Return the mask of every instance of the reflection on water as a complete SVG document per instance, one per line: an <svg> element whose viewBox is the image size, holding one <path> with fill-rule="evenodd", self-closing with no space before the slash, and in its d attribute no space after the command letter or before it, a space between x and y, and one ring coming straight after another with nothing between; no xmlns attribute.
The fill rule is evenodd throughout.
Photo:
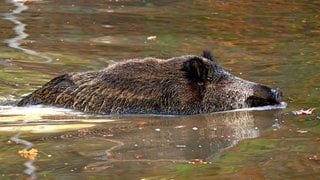
<svg viewBox="0 0 320 180"><path fill-rule="evenodd" d="M26 24L23 23L17 19L16 14L20 14L20 13L28 8L24 3L25 2L20 2L15 0L11 0L10 3L11 3L18 8L15 9L11 11L13 12L5 13L4 15L4 19L8 20L15 24L14 30L17 36L9 39L4 40L4 42L8 44L9 47L21 50L27 54L37 56L43 58L48 62L51 62L52 60L51 58L43 55L38 52L29 49L23 48L19 45L21 45L20 41L25 39L28 35L29 34L25 33L25 28ZM34 145L30 142L19 138L22 132L18 132L18 133L11 137L10 140L18 144L21 144L25 146L24 149L27 150L31 149ZM35 178L35 169L36 169L33 164L34 160L34 159L27 160L24 164L26 168L23 172L30 176L31 180ZM25 125L25 122L20 125Z"/></svg>
<svg viewBox="0 0 320 180"><path fill-rule="evenodd" d="M24 164L24 165L26 168L23 172L28 175L30 179L35 179L36 177L36 172L35 174L36 167L35 169L34 163L35 159L28 159ZM24 149L24 150L28 150L32 148L34 145L30 142L19 138L21 134L19 131L18 133L11 137L10 140L18 144L21 144L25 146Z"/></svg>
<svg viewBox="0 0 320 180"><path fill-rule="evenodd" d="M12 10L12 12L6 13L4 15L4 19L8 20L15 24L15 26L13 29L15 32L17 36L9 39L4 40L4 42L8 44L9 47L21 50L27 54L34 56L36 56L44 59L45 61L46 59L45 63L50 63L52 60L52 58L44 55L36 51L28 49L21 47L21 41L27 38L29 34L25 33L25 28L26 24L22 23L15 15L19 14L28 9L28 6L24 5L25 1L11 0L7 2L9 2L13 4L13 5L17 7L16 9Z"/></svg>
<svg viewBox="0 0 320 180"><path fill-rule="evenodd" d="M13 4L17 8L9 12L4 14L4 19L10 21L16 25L13 29L16 34L16 36L12 38L4 40L4 41L9 47L21 50L25 53L31 55L36 56L42 58L47 61L45 63L49 63L53 60L50 57L43 55L39 52L21 47L21 45L20 41L21 41L28 37L28 33L25 33L25 28L26 24L22 23L15 15L19 14L29 8L25 5L24 1L12 0L11 0L7 2L9 2ZM33 164L34 163L34 159L29 159L23 164L26 168L23 172L27 174L31 180L36 178L35 171L36 169ZM20 139L21 132L16 132L18 133L14 135L9 139L17 144L21 144L25 146L23 150L28 150L32 148L33 144L30 142L26 140L22 139ZM26 125L24 122L20 124L22 126Z"/></svg>
<svg viewBox="0 0 320 180"><path fill-rule="evenodd" d="M220 151L234 146L239 142L245 139L259 137L261 131L271 127L275 121L274 118L264 117L264 114L273 114L273 111L239 111L190 116L130 115L122 116L93 116L79 112L57 108L43 107L39 106L21 108L11 111L10 108L2 107L1 111L2 116L10 117L11 121L6 121L3 117L2 121L8 123L0 127L0 133L11 132L23 132L29 134L23 138L35 144L34 147L41 150L45 154L50 154L50 158L46 160L41 160L40 164L46 163L51 164L50 169L55 169L59 167L64 163L76 165L76 169L72 167L58 171L66 173L70 168L74 171L87 173L94 172L99 172L107 169L118 176L124 171L123 167L128 163L132 163L137 162L136 167L141 166L142 169L145 163L158 162L173 162L186 163L190 162L194 159L201 159L204 161L209 161ZM42 165L38 167L37 171L45 171L46 169ZM22 119L28 119L25 123L21 125ZM63 129L60 125L69 125L73 124Z"/></svg>
<svg viewBox="0 0 320 180"><path fill-rule="evenodd" d="M249 138L254 138L259 136L259 129L265 129L267 126L258 127L258 122L255 122L251 113L245 111L243 112L232 112L225 114L204 115L188 117L175 117L159 119L160 120L144 117L133 117L138 121L131 123L129 127L123 126L126 128L125 133L114 131L113 137L109 138L118 141L121 145L106 154L101 160L106 160L108 164L113 161L149 160L164 161L189 161L193 159L206 159L212 156L221 150L235 145L241 140ZM108 126L99 126L96 131L103 131L103 129L108 129Z"/></svg>

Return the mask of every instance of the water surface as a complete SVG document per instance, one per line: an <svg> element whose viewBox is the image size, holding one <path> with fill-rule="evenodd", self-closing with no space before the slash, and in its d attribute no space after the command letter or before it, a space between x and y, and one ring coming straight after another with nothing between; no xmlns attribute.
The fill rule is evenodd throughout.
<svg viewBox="0 0 320 180"><path fill-rule="evenodd" d="M190 177L207 179L216 178L276 179L285 178L314 178L320 175L319 156L320 118L319 103L320 88L319 55L320 40L319 1L269 1L264 3L253 1L205 1L201 0L185 1L64 1L60 0L44 1L0 1L0 68L0 102L7 105L0 106L0 161L0 175L7 179L16 177L85 179L106 177L118 179L167 178L183 178ZM130 58L153 56L163 58L188 54L199 54L205 48L213 51L219 62L225 69L242 78L282 89L288 105L286 109L236 111L188 116L130 115L119 115L107 116L93 115L57 108L40 106L23 108L14 107L10 101L15 101L39 87L53 77L67 72L97 70L117 62ZM40 152L35 160L29 160L21 157L18 152L27 146L35 148ZM303 108L317 108L312 115L294 116L291 111ZM151 36L157 36L152 40L147 39ZM19 145L13 141L18 139Z"/></svg>

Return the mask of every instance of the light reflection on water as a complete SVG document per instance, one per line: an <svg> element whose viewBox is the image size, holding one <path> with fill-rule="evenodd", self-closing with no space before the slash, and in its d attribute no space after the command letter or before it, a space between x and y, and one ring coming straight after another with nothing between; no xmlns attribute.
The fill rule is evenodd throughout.
<svg viewBox="0 0 320 180"><path fill-rule="evenodd" d="M7 2L9 2L16 6L16 9L12 10L12 12L6 13L4 15L4 19L10 21L16 25L13 29L15 32L17 36L14 37L9 39L4 40L4 41L9 47L21 50L25 53L29 55L36 56L41 58L45 60L45 63L49 63L52 62L52 58L48 56L44 55L39 52L21 47L21 41L27 38L28 34L25 32L25 28L26 24L22 23L16 16L17 15L28 9L28 6L24 4L25 2L23 1L11 0Z"/></svg>

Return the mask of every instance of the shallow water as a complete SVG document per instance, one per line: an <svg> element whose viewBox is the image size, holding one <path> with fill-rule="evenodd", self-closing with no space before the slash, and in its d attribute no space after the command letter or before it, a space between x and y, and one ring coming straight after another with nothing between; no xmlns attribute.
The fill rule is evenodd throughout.
<svg viewBox="0 0 320 180"><path fill-rule="evenodd" d="M0 161L0 176L7 179L16 177L85 179L106 177L118 179L132 178L136 179L149 178L201 178L205 179L218 178L232 179L236 177L249 179L314 178L320 175L319 157L320 117L320 77L319 64L320 40L319 1L269 1L265 3L250 1L204 1L200 0L188 1L89 1L12 1L0 1L0 12L3 16L0 20L0 58L0 103L18 100L23 95L32 91L55 76L66 72L96 70L127 58L153 56L164 58L186 54L198 54L204 49L212 50L220 63L225 69L242 78L282 89L288 106L284 109L268 109L236 111L190 116L124 115L103 116L85 114L69 110L40 106L23 108L13 107L11 102L0 107ZM26 146L36 148L39 152L35 160L29 160L21 157L18 152ZM304 108L317 108L312 115L296 116L290 112ZM151 36L157 36L152 40L147 39Z"/></svg>

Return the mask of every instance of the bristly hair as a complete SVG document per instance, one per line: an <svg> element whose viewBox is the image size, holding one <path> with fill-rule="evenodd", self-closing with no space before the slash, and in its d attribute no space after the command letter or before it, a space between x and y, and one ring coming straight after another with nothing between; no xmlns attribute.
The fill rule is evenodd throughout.
<svg viewBox="0 0 320 180"><path fill-rule="evenodd" d="M215 61L215 59L211 51L208 50L204 50L201 55L203 57L208 59L212 61Z"/></svg>
<svg viewBox="0 0 320 180"><path fill-rule="evenodd" d="M207 78L208 70L205 64L201 58L197 57L193 57L191 58L190 58L186 61L185 61L181 70L184 71L184 76L188 79L192 81L197 83L201 83L205 82Z"/></svg>

